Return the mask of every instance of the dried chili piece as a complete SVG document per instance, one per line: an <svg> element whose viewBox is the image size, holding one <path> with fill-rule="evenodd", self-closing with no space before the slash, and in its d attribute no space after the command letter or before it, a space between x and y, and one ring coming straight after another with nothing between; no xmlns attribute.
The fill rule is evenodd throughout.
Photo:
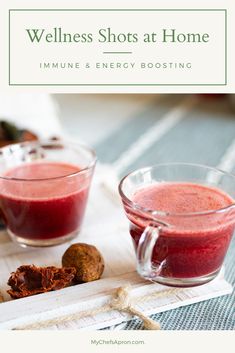
<svg viewBox="0 0 235 353"><path fill-rule="evenodd" d="M0 120L0 147L2 147L13 143L29 141L33 141L38 140L38 136L33 132L29 130L23 129L18 128L17 126L5 120Z"/></svg>
<svg viewBox="0 0 235 353"><path fill-rule="evenodd" d="M53 266L47 267L37 267L34 265L24 265L19 267L16 271L12 273L8 281L8 285L12 288L7 291L10 296L15 299L29 296L50 291L58 290L71 285L76 273L76 269L73 267L58 268Z"/></svg>

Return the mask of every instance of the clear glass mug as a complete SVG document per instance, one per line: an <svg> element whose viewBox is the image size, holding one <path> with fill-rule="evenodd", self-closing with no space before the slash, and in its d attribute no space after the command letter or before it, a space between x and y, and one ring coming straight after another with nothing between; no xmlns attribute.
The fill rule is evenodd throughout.
<svg viewBox="0 0 235 353"><path fill-rule="evenodd" d="M137 170L124 177L119 184L119 191L126 214L130 222L130 232L137 255L137 271L143 278L166 285L180 287L189 287L203 284L215 278L221 268L235 228L235 206L233 202L223 209L201 212L172 214L166 211L150 210L133 201L134 194L141 189L159 182L183 182L200 184L217 188L229 195L231 199L235 199L235 176L216 169L201 165L181 163L171 163L167 164L161 164Z"/></svg>
<svg viewBox="0 0 235 353"><path fill-rule="evenodd" d="M34 141L6 146L0 149L0 206L1 216L7 228L9 234L13 240L23 246L45 247L63 243L75 237L80 231L86 206L90 186L96 161L96 156L93 150L81 144L58 141Z"/></svg>

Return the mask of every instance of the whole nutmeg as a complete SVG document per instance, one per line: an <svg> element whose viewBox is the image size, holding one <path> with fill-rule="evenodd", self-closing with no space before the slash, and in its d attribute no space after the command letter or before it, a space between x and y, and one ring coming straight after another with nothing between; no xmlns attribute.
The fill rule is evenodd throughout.
<svg viewBox="0 0 235 353"><path fill-rule="evenodd" d="M103 258L101 254L95 246L84 243L75 243L68 248L65 252L62 258L62 267L76 267L76 274L74 280L77 283L81 283L88 282L96 280L100 278L104 270L104 262Z"/></svg>

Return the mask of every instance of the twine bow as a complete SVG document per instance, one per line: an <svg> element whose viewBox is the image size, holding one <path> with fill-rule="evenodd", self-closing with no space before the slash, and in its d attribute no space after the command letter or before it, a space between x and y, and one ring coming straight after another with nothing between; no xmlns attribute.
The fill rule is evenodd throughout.
<svg viewBox="0 0 235 353"><path fill-rule="evenodd" d="M143 321L144 327L147 330L160 330L161 328L160 324L149 318L141 312L134 308L131 303L131 298L129 294L129 287L125 286L127 287L122 287L118 288L113 299L111 300L110 307L116 310L126 312L130 314L138 317Z"/></svg>

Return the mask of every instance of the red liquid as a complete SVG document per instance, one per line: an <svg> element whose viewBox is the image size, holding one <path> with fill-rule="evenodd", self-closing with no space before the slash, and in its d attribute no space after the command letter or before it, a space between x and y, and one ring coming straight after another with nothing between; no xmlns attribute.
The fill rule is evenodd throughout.
<svg viewBox="0 0 235 353"><path fill-rule="evenodd" d="M164 259L166 260L161 271L160 276L166 277L183 278L189 278L203 276L215 272L220 269L231 239L234 230L235 222L235 214L230 212L185 217L183 214L193 212L203 212L211 210L217 210L232 204L233 200L226 194L218 189L212 188L197 184L185 183L160 183L142 189L135 194L133 201L148 209L162 211L166 211L172 214L171 216L158 216L159 221L168 223L168 227L164 226L153 252L152 262L159 265ZM128 214L131 221L130 233L137 248L139 239L147 224L146 219L141 218ZM181 214L181 216L173 216L174 213Z"/></svg>
<svg viewBox="0 0 235 353"><path fill-rule="evenodd" d="M47 162L37 162L26 164L8 171L4 176L13 178L34 179L25 181L0 180L0 200L3 217L9 230L17 236L29 239L38 239L43 240L61 237L69 234L75 231L79 230L83 217L87 200L89 185L89 178L83 173L79 173L73 176L48 180L35 180L37 179L54 178L68 175L79 171L78 167L73 165L61 163Z"/></svg>

